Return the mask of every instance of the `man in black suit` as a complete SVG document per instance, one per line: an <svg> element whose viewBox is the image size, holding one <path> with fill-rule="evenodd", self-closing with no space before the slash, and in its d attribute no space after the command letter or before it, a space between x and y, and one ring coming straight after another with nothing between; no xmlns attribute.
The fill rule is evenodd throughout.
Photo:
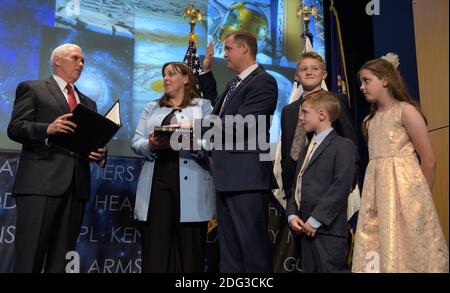
<svg viewBox="0 0 450 293"><path fill-rule="evenodd" d="M294 182L295 172L299 154L305 145L306 135L299 122L299 117L302 97L313 91L320 90L322 82L327 76L323 59L320 55L314 52L305 52L299 59L296 70L296 81L303 86L303 94L299 99L287 105L282 109L281 118L281 127L282 131L281 138L281 175L286 198L291 197L292 186ZM341 110L339 116L333 123L333 127L339 135L350 139L357 144L353 121L347 99L342 94L335 94L340 103ZM356 185L356 177L353 184ZM295 140L296 134L298 138Z"/></svg>
<svg viewBox="0 0 450 293"><path fill-rule="evenodd" d="M225 122L225 117L234 118L240 116L258 120L258 116L266 122L264 126L258 124L250 126L246 125L243 131L244 139L239 140L238 127L224 125L223 134L224 141L227 134L232 134L236 140L230 144L225 143L225 149L220 150L224 145L218 145L215 137L215 149L211 154L213 179L217 193L217 214L222 272L272 272L272 266L271 248L268 233L268 212L271 189L276 188L276 183L272 170L272 163L267 160L263 161L261 155L269 152L260 147L252 148L251 144L258 141L258 137L265 136L264 142L269 143L270 116L275 112L278 95L277 84L274 78L266 72L262 66L256 64L257 44L255 37L248 32L236 31L227 36L225 40L225 58L227 62L227 67L238 74L227 86L222 94L218 95L215 78L210 70L213 54L213 42L209 44L203 65L204 73L199 76L200 87L205 97L211 100L214 107L212 114L218 116L221 121ZM245 150L238 150L237 144L242 144ZM248 135L257 129L257 135Z"/></svg>
<svg viewBox="0 0 450 293"><path fill-rule="evenodd" d="M96 103L79 91L73 84L78 80L84 66L84 54L79 46L71 44L65 44L56 48L51 55L53 74L48 80L25 81L18 85L11 120L8 126L8 135L10 139L22 144L22 151L13 189L13 194L16 199L17 210L15 240L15 272L65 272L66 260L66 253L75 249L81 225L85 203L90 197L90 176L89 159L104 163L107 148L101 148L90 153L89 157L83 157L51 143L51 136L63 133L72 133L76 125L67 119L72 116L71 112L78 102L96 111Z"/></svg>
<svg viewBox="0 0 450 293"><path fill-rule="evenodd" d="M303 149L298 160L292 195L287 202L286 213L290 227L299 237L295 243L301 247L302 272L350 272L346 262L347 250L347 199L352 187L357 157L356 146L351 140L339 136L330 125L337 117L340 110L340 104L334 94L324 90L319 90L303 97L300 119L306 132L314 134L307 148Z"/></svg>

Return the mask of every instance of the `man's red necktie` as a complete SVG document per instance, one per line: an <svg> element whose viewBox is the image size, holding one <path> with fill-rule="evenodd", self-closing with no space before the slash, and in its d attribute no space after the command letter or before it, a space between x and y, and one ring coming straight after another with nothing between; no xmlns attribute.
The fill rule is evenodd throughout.
<svg viewBox="0 0 450 293"><path fill-rule="evenodd" d="M75 107L76 107L77 103L74 91L72 86L68 83L66 87L67 91L68 102L71 113Z"/></svg>

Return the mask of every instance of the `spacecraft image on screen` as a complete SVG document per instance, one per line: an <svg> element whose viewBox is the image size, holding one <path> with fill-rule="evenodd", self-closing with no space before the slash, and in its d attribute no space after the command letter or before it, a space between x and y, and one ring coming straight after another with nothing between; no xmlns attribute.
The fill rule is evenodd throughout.
<svg viewBox="0 0 450 293"><path fill-rule="evenodd" d="M131 155L129 143L143 109L148 102L160 98L163 93L161 66L168 61L182 61L188 47L189 19L183 18L183 10L190 3L203 12L205 18L196 24L195 31L198 37L197 51L201 60L204 56L207 44L211 41L215 42L214 69L220 92L234 73L227 69L223 57L223 41L228 33L237 30L251 31L257 38L258 44L257 63L261 64L278 81L279 97L276 112L272 123L270 142L276 143L280 133L279 116L283 107L288 103L294 77L296 61L303 48L300 24L294 9L301 2L281 0L234 1L230 0L196 0L187 2L172 0L143 1L139 0L124 1L65 0L12 1L4 0L0 12L0 127L0 148L12 149L21 147L7 139L6 132L14 101L16 86L23 80L46 79L51 75L50 54L55 47L63 43L76 43L82 47L86 61L82 75L76 84L79 90L96 101L99 112L103 114L118 98L121 102L121 113L124 126L112 140L111 154L127 156ZM324 57L323 0L308 0L303 2L317 7L318 17L311 17L310 30L314 37L314 49ZM298 30L298 34L288 35L294 30Z"/></svg>

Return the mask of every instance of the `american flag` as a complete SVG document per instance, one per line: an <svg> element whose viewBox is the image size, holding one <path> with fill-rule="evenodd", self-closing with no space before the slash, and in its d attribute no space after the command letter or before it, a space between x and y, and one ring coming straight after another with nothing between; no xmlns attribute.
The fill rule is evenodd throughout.
<svg viewBox="0 0 450 293"><path fill-rule="evenodd" d="M192 71L196 79L200 73L202 69L200 65L200 61L198 56L197 53L197 49L194 41L190 40L189 42L189 46L186 53L183 61Z"/></svg>

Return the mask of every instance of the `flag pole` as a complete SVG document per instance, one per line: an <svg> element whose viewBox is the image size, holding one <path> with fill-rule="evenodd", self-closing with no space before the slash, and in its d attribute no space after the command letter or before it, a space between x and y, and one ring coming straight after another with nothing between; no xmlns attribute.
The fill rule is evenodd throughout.
<svg viewBox="0 0 450 293"><path fill-rule="evenodd" d="M189 4L191 5L186 6L183 12L183 14L184 18L189 17L190 30L189 37L189 42L193 42L196 47L198 44L198 37L194 30L196 23L197 22L201 22L204 14L200 9L196 8L193 4Z"/></svg>
<svg viewBox="0 0 450 293"><path fill-rule="evenodd" d="M346 67L345 56L343 48L342 34L341 33L340 24L337 11L335 8L333 0L331 0L330 8L329 8L332 13L333 16L336 24L336 28L338 36L339 45L341 58L341 63L343 67L344 74L344 78L343 82L345 83L345 87L347 90L346 92L349 105L351 108L351 100L348 81L348 77Z"/></svg>

